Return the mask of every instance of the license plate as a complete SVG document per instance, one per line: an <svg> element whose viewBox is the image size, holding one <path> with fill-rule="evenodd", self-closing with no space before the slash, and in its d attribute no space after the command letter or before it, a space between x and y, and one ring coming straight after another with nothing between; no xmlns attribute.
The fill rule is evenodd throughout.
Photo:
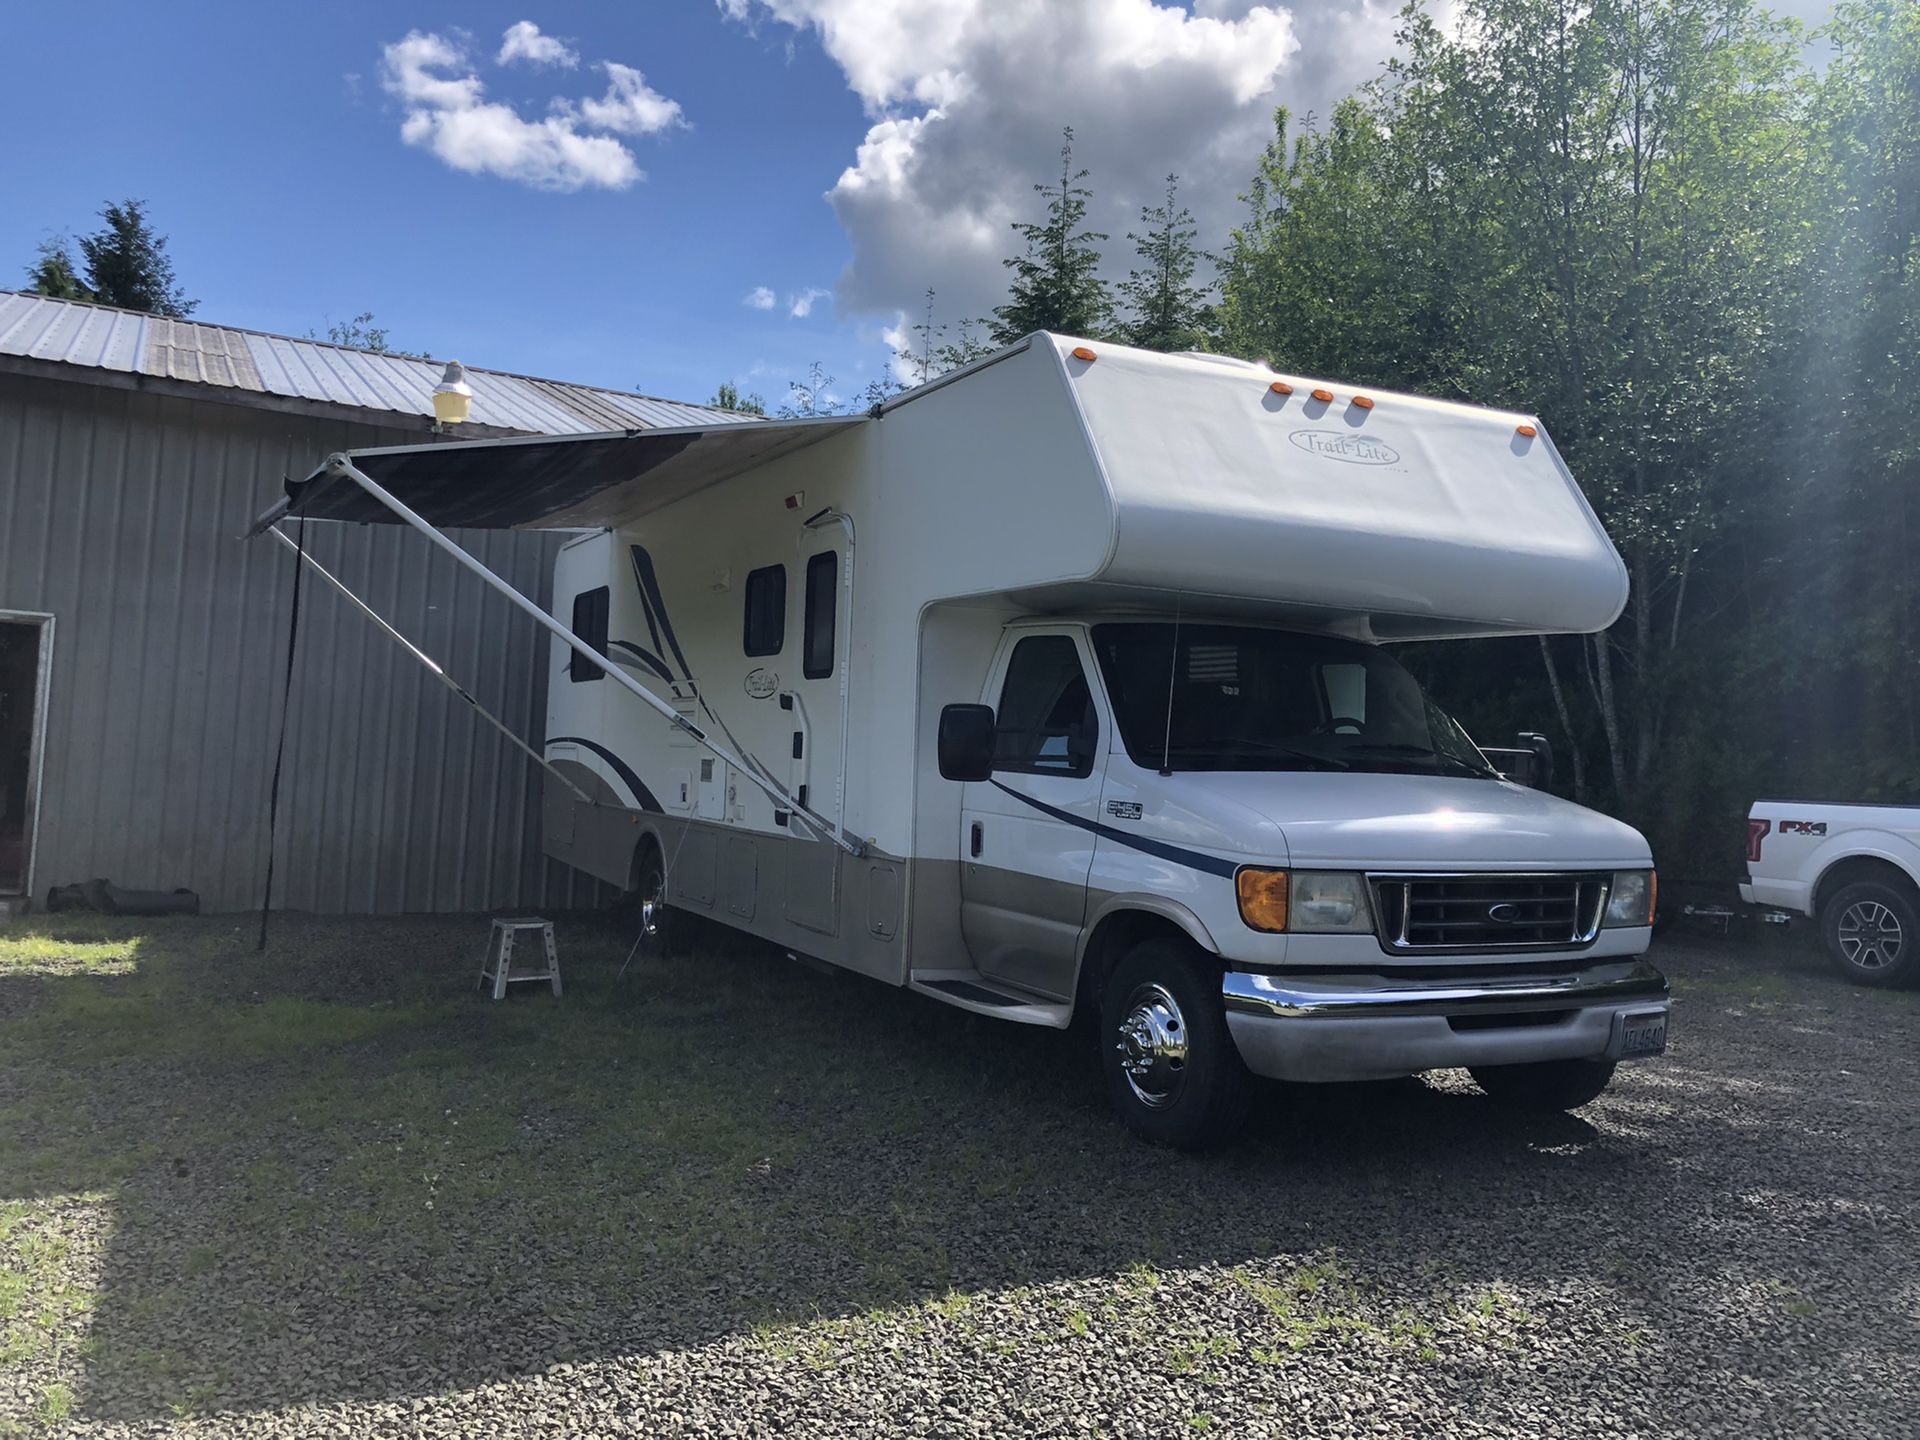
<svg viewBox="0 0 1920 1440"><path fill-rule="evenodd" d="M1668 1011L1663 1010L1622 1013L1615 1018L1613 1041L1610 1047L1611 1059L1630 1059L1661 1055L1665 1051Z"/></svg>

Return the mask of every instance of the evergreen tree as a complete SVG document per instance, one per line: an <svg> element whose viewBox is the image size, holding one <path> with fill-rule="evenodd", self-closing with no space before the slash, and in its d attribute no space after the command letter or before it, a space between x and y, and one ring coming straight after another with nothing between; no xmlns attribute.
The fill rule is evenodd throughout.
<svg viewBox="0 0 1920 1440"><path fill-rule="evenodd" d="M722 382L708 403L710 407L724 411L764 416L766 412L765 403L761 395L750 393L743 395L732 382Z"/></svg>
<svg viewBox="0 0 1920 1440"><path fill-rule="evenodd" d="M1087 169L1074 170L1072 158L1073 129L1064 129L1059 184L1032 187L1048 200L1044 222L1016 222L1012 227L1026 241L1025 253L1002 261L1014 274L1007 303L994 309L993 339L1005 345L1039 329L1081 336L1099 335L1110 321L1112 304L1108 289L1097 273L1101 259L1097 244L1109 238L1105 233L1082 229L1092 191L1080 183L1090 175Z"/></svg>
<svg viewBox="0 0 1920 1440"><path fill-rule="evenodd" d="M976 327L986 326L985 320L963 320L950 337L946 324L935 322L935 292L930 286L926 292L926 308L922 320L911 327L912 340L894 351L897 372L906 375L910 384L917 386L990 353L992 346L976 333Z"/></svg>
<svg viewBox="0 0 1920 1440"><path fill-rule="evenodd" d="M68 243L63 237L47 239L40 244L37 261L28 270L29 287L34 293L66 300L91 301L95 297L79 280Z"/></svg>
<svg viewBox="0 0 1920 1440"><path fill-rule="evenodd" d="M1141 208L1142 232L1129 232L1141 262L1118 288L1130 312L1122 333L1129 344L1166 352L1204 348L1211 316L1208 301L1213 287L1193 284L1200 260L1213 258L1196 249L1197 228L1188 209L1176 206L1177 176L1169 174L1162 206Z"/></svg>
<svg viewBox="0 0 1920 1440"><path fill-rule="evenodd" d="M144 202L130 199L119 204L108 204L100 211L105 227L78 242L86 267L85 284L100 303L182 319L197 308L197 302L188 300L176 281L170 257L166 254L167 241L151 229Z"/></svg>

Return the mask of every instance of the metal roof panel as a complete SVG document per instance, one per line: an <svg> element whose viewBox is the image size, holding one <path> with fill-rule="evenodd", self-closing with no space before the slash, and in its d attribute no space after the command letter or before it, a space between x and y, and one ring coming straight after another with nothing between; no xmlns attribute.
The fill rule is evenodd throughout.
<svg viewBox="0 0 1920 1440"><path fill-rule="evenodd" d="M141 374L269 396L421 417L433 414L432 395L446 361L361 350L324 342L147 315L34 294L0 291L0 355L71 364L77 367ZM545 435L730 423L755 418L707 407L470 367L466 372L474 393L471 420L475 426Z"/></svg>

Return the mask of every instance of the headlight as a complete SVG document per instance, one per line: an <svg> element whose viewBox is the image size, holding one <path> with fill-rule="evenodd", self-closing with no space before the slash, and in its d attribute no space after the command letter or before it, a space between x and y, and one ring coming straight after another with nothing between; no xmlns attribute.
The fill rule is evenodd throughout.
<svg viewBox="0 0 1920 1440"><path fill-rule="evenodd" d="M1235 885L1241 918L1251 928L1270 933L1369 933L1373 927L1364 876L1352 872L1296 872L1248 867L1236 872Z"/></svg>
<svg viewBox="0 0 1920 1440"><path fill-rule="evenodd" d="M1360 874L1337 872L1294 872L1292 879L1290 928L1297 932L1330 933L1370 932L1373 928L1364 879Z"/></svg>
<svg viewBox="0 0 1920 1440"><path fill-rule="evenodd" d="M1654 870L1617 872L1613 876L1610 896L1603 922L1604 928L1650 926L1654 920L1657 896L1657 875Z"/></svg>

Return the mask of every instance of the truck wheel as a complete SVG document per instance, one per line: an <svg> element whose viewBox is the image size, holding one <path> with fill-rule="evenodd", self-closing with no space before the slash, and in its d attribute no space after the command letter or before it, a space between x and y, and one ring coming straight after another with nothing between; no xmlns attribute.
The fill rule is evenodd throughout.
<svg viewBox="0 0 1920 1440"><path fill-rule="evenodd" d="M666 881L664 861L658 846L648 842L641 862L638 881L634 894L634 910L641 928L641 952L659 957L675 953L684 936L686 918L666 903Z"/></svg>
<svg viewBox="0 0 1920 1440"><path fill-rule="evenodd" d="M1614 1061L1573 1059L1514 1064L1469 1067L1470 1075L1488 1097L1505 1106L1536 1111L1566 1111L1580 1108L1598 1097L1607 1088L1616 1068Z"/></svg>
<svg viewBox="0 0 1920 1440"><path fill-rule="evenodd" d="M1828 900L1822 910L1821 921L1828 951L1839 970L1856 984L1878 987L1909 985L1920 977L1920 919L1911 893L1884 883L1869 881L1846 885Z"/></svg>
<svg viewBox="0 0 1920 1440"><path fill-rule="evenodd" d="M1111 1103L1123 1124L1148 1141L1190 1151L1205 1148L1230 1138L1246 1119L1250 1081L1226 1023L1218 970L1185 941L1157 937L1139 943L1123 957L1108 982L1102 999L1100 1034L1102 1064Z"/></svg>

